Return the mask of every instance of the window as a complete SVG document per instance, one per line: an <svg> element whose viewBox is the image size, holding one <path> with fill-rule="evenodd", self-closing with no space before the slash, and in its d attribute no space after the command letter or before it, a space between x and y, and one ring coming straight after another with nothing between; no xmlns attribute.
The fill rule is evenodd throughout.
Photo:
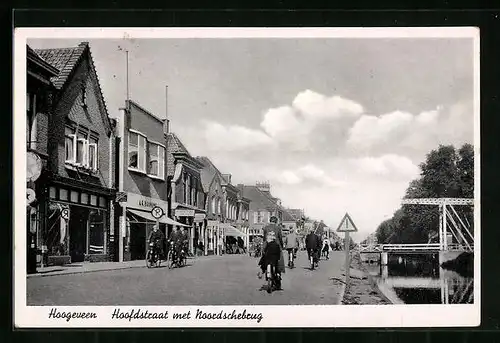
<svg viewBox="0 0 500 343"><path fill-rule="evenodd" d="M66 126L65 137L65 161L67 162L74 163L75 161L76 141L76 137L73 130L67 127Z"/></svg>
<svg viewBox="0 0 500 343"><path fill-rule="evenodd" d="M257 221L255 222L259 223L262 223L263 221L262 213L263 212L260 211L256 212L257 217Z"/></svg>
<svg viewBox="0 0 500 343"><path fill-rule="evenodd" d="M185 193L185 204L190 204L191 202L190 198L191 180L190 176L186 174L185 178L186 178L184 193Z"/></svg>
<svg viewBox="0 0 500 343"><path fill-rule="evenodd" d="M70 164L74 164L94 170L98 170L98 139L94 137L87 138L88 133L80 132L76 135L74 129L66 126L65 131L65 161Z"/></svg>
<svg viewBox="0 0 500 343"><path fill-rule="evenodd" d="M191 191L191 193L192 205L197 206L197 198L196 194L197 196L196 188L192 188Z"/></svg>
<svg viewBox="0 0 500 343"><path fill-rule="evenodd" d="M211 206L211 213L214 214L216 213L216 201L215 197L212 197Z"/></svg>
<svg viewBox="0 0 500 343"><path fill-rule="evenodd" d="M86 135L82 133L79 133L77 137L76 150L76 164L84 166L85 165L87 165L88 161L88 153L87 155L88 147L88 142L86 138Z"/></svg>
<svg viewBox="0 0 500 343"><path fill-rule="evenodd" d="M129 164L128 165L129 169L140 171L146 173L146 139L143 135L136 132L129 131L129 145L128 143Z"/></svg>
<svg viewBox="0 0 500 343"><path fill-rule="evenodd" d="M149 161L149 165L148 174L152 176L158 177L164 180L164 162L165 148L159 144L148 142Z"/></svg>
<svg viewBox="0 0 500 343"><path fill-rule="evenodd" d="M92 169L97 170L98 168L98 148L97 139L91 137L89 140L88 153L88 166Z"/></svg>
<svg viewBox="0 0 500 343"><path fill-rule="evenodd" d="M220 198L218 198L217 201L217 214L221 214L222 210L222 206Z"/></svg>

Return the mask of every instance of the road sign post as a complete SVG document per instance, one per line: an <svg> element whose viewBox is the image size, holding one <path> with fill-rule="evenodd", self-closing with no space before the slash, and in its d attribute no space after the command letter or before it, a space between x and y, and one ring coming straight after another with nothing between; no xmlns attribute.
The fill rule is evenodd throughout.
<svg viewBox="0 0 500 343"><path fill-rule="evenodd" d="M337 232L345 232L344 238L345 260L345 265L346 285L348 285L350 280L350 239L349 232L357 232L357 228L348 213L346 213L337 229Z"/></svg>

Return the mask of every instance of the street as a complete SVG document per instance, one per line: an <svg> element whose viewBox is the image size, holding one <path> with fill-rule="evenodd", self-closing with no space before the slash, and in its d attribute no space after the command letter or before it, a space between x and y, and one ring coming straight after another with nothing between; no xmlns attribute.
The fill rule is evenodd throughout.
<svg viewBox="0 0 500 343"><path fill-rule="evenodd" d="M283 276L282 290L268 294L263 287L266 283L265 278L257 279L258 259L244 255L232 255L201 257L189 260L186 267L170 270L164 264L159 268L136 268L30 278L27 279L27 305L56 305L63 306L84 305L88 306L111 305L268 305L334 305L340 303L343 290L342 283L333 281L332 277L342 279L344 260L344 252L335 251L330 253L330 260L322 259L318 270L310 271L306 251L299 251L294 269L288 268Z"/></svg>

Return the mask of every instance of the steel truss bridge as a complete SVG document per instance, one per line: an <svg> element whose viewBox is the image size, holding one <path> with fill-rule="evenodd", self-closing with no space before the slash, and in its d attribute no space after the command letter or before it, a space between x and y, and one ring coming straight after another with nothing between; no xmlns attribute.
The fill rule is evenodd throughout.
<svg viewBox="0 0 500 343"><path fill-rule="evenodd" d="M402 205L414 205L435 206L439 206L439 243L409 244L369 244L360 246L360 253L393 252L422 252L455 251L474 251L474 244L473 227L465 216L461 216L454 207L459 206L474 206L474 199L468 198L417 198L413 199L402 199ZM449 244L447 238L450 232L457 243Z"/></svg>

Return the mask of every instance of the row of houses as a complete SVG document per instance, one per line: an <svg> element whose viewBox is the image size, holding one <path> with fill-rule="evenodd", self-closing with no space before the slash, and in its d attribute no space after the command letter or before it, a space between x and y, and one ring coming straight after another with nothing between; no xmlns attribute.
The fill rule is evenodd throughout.
<svg viewBox="0 0 500 343"><path fill-rule="evenodd" d="M26 117L27 157L27 229L29 261L36 250L38 265L54 265L86 261L125 261L145 258L148 235L157 220L150 212L153 207L163 208L165 215L158 219L161 230L167 237L175 227L184 227L188 230L190 250L194 253L198 247L204 255L223 253L226 236L240 236L247 246L255 235L259 235L271 216L277 216L286 228L295 227L305 213L298 209L285 209L278 198L272 196L269 182L261 182L254 185L232 184L232 174L222 173L208 157L193 156L175 133L169 131L169 120L160 118L134 100L124 99L124 106L111 116L107 108L88 42L83 42L76 47L34 50L27 46L27 113Z"/></svg>

